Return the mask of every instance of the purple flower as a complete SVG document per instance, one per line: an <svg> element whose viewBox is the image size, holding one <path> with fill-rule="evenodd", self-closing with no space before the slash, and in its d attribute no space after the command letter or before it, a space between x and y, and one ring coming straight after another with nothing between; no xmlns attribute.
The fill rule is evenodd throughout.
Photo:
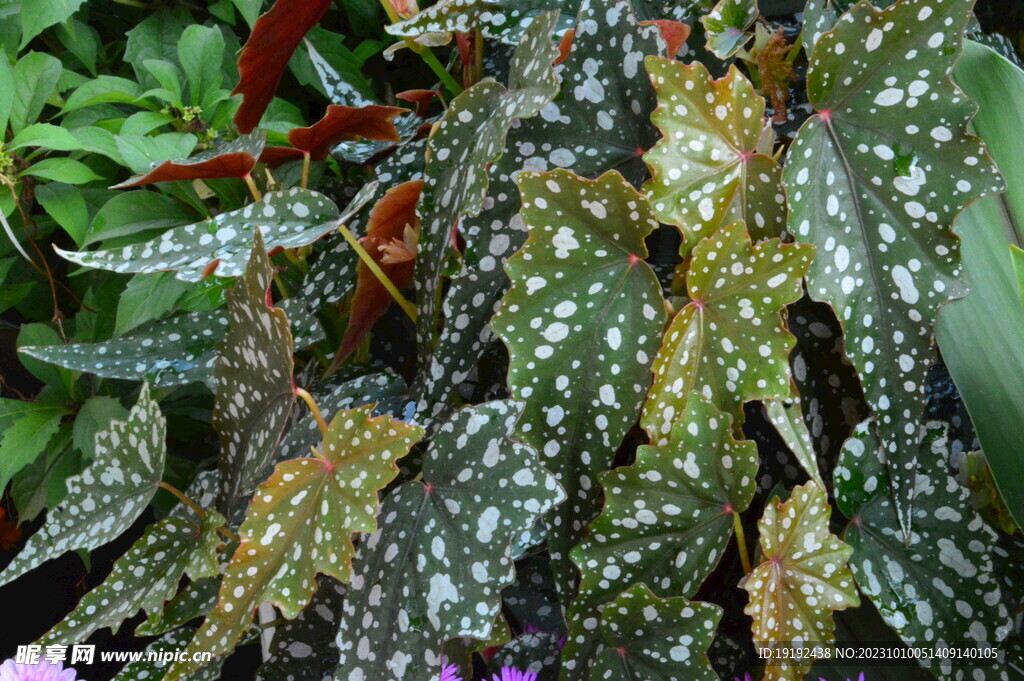
<svg viewBox="0 0 1024 681"><path fill-rule="evenodd" d="M12 660L7 660L0 667L0 681L77 681L77 674L73 668L64 669L60 662L51 663L41 660L35 664L29 664L17 663Z"/></svg>
<svg viewBox="0 0 1024 681"><path fill-rule="evenodd" d="M746 673L743 678L742 681L752 681L752 679L749 673ZM734 680L737 681L741 681L738 677Z"/></svg>
<svg viewBox="0 0 1024 681"><path fill-rule="evenodd" d="M537 674L534 672L523 672L515 668L506 666L502 668L500 673L493 676L492 681L537 681Z"/></svg>
<svg viewBox="0 0 1024 681"><path fill-rule="evenodd" d="M458 666L451 664L447 664L443 666L440 674L439 681L463 681L461 677L458 674ZM6 681L1 679L0 679L0 681Z"/></svg>

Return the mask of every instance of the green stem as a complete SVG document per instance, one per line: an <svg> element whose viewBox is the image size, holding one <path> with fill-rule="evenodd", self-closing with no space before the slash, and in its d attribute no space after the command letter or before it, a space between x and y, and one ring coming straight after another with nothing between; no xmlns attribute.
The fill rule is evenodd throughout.
<svg viewBox="0 0 1024 681"><path fill-rule="evenodd" d="M415 308L401 293L389 278L343 223L338 228L346 240L354 249L363 263L371 271L408 316L415 324L417 319L417 313Z"/></svg>
<svg viewBox="0 0 1024 681"><path fill-rule="evenodd" d="M320 431L322 436L327 436L328 427L318 406L309 392L301 388L295 388L295 394L305 402L312 413Z"/></svg>
<svg viewBox="0 0 1024 681"><path fill-rule="evenodd" d="M741 563L745 574L749 574L752 570L751 561L749 555L744 531L740 516L736 511L732 511L733 519L733 526L737 541Z"/></svg>

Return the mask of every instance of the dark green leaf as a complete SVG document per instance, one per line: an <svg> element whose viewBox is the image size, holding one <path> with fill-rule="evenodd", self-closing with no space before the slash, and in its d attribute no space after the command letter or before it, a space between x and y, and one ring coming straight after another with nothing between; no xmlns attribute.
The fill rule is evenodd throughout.
<svg viewBox="0 0 1024 681"><path fill-rule="evenodd" d="M710 665L707 654L721 615L721 607L707 603L689 601L682 597L659 599L643 585L638 584L625 591L604 609L601 620L605 646L590 676L591 681L717 681L718 677Z"/></svg>
<svg viewBox="0 0 1024 681"><path fill-rule="evenodd" d="M386 496L380 514L381 529L360 542L353 567L354 577L342 616L337 641L342 655L336 676L350 681L388 678L394 681L435 681L440 668L436 653L441 642L464 635L487 641L500 607L499 591L514 579L510 544L515 535L533 526L538 518L565 498L553 476L538 464L536 450L510 439L523 410L520 403L502 401L462 408L440 428L424 458L422 481L406 482Z"/></svg>
<svg viewBox="0 0 1024 681"><path fill-rule="evenodd" d="M957 57L973 0L950 0L929 5L903 0L882 11L862 2L845 14L834 31L820 36L809 61L808 94L816 113L803 126L787 158L783 178L790 197L790 231L798 240L818 245L818 254L807 276L810 296L830 303L846 327L846 351L859 370L869 404L879 416L877 424L889 458L890 476L905 532L909 532L919 417L922 412L926 369L933 362L930 337L938 305L963 293L956 237L949 231L954 217L968 202L1001 189L1001 182L980 141L966 132L976 107L955 88L949 75Z"/></svg>
<svg viewBox="0 0 1024 681"><path fill-rule="evenodd" d="M492 325L511 353L508 382L514 396L527 400L521 433L523 440L538 450L568 493L569 500L551 520L548 546L555 562L556 580L565 599L572 596L575 578L568 554L596 513L600 491L595 475L610 467L616 449L635 422L651 380L651 365L664 325L665 312L659 283L647 263L644 239L659 226L648 203L615 170L589 181L561 169L547 173L521 173L516 177L523 198L522 217L530 233L526 245L505 266L512 284Z"/></svg>

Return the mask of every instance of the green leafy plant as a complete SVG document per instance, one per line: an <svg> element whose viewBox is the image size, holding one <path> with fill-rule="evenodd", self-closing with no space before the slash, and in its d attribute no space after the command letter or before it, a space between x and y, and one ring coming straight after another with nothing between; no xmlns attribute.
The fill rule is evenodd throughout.
<svg viewBox="0 0 1024 681"><path fill-rule="evenodd" d="M84 559L74 610L62 618L57 606L17 644L112 646L105 630L174 661L133 660L112 675L124 681L234 678L369 681L658 681L850 678L1014 679L1020 677L1024 490L1016 473L1024 397L1020 168L1024 73L1009 41L981 30L971 0L810 1L802 8L762 0L398 0L221 0L205 3L47 1L0 3L0 343L0 549L0 596L46 573L67 552ZM924 645L960 652L864 672L829 652L867 640L906 656Z"/></svg>

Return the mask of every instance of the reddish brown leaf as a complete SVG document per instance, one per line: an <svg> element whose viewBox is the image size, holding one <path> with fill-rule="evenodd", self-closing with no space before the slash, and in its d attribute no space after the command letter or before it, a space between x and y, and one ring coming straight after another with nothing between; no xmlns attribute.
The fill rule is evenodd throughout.
<svg viewBox="0 0 1024 681"><path fill-rule="evenodd" d="M322 19L331 5L332 0L277 0L270 10L259 18L241 52L238 64L241 79L233 94L243 94L243 102L236 115L234 121L240 132L247 133L255 129L276 92L279 82L289 60L306 33Z"/></svg>
<svg viewBox="0 0 1024 681"><path fill-rule="evenodd" d="M407 237L409 227L412 233L418 232L419 226L415 211L422 187L422 181L416 180L398 185L387 192L375 206L368 221L367 235L360 241L364 248L399 290L411 284L415 263L415 252ZM347 329L336 362L344 361L359 345L371 329L374 323L386 312L392 301L391 296L369 268L360 262L357 272L357 282Z"/></svg>
<svg viewBox="0 0 1024 681"><path fill-rule="evenodd" d="M670 59L674 59L689 37L691 32L691 27L687 24L680 22L669 20L654 20L639 22L643 25L655 25L659 30L663 39L667 44L666 56Z"/></svg>
<svg viewBox="0 0 1024 681"><path fill-rule="evenodd" d="M400 100L409 102L416 105L416 115L422 118L426 118L429 112L429 108L432 102L435 97L440 97L439 91L434 90L416 89L396 93L395 97Z"/></svg>
<svg viewBox="0 0 1024 681"><path fill-rule="evenodd" d="M342 141L359 138L395 142L401 140L390 118L409 112L402 108L373 105L360 108L331 105L322 119L311 127L296 128L290 131L289 138L292 147L272 147L265 149L260 160L273 167L287 161L302 159L306 151L313 161L323 161L335 145Z"/></svg>
<svg viewBox="0 0 1024 681"><path fill-rule="evenodd" d="M574 38L575 33L575 29L568 29L563 35L558 46L559 56L555 59L554 64L557 65L565 61L569 56Z"/></svg>
<svg viewBox="0 0 1024 681"><path fill-rule="evenodd" d="M786 60L791 45L786 41L781 26L779 31L771 36L767 43L757 56L757 65L764 92L770 98L774 112L773 121L780 122L787 120L787 108L791 97L790 84L795 78L794 66Z"/></svg>
<svg viewBox="0 0 1024 681"><path fill-rule="evenodd" d="M126 181L110 188L116 189L129 188L169 181L202 179L243 178L251 172L264 149L265 137L263 133L245 135L189 158L171 160L158 165L146 174L135 176Z"/></svg>
<svg viewBox="0 0 1024 681"><path fill-rule="evenodd" d="M22 530L15 522L7 518L5 509L0 508L0 549L7 551L13 550L21 538Z"/></svg>

